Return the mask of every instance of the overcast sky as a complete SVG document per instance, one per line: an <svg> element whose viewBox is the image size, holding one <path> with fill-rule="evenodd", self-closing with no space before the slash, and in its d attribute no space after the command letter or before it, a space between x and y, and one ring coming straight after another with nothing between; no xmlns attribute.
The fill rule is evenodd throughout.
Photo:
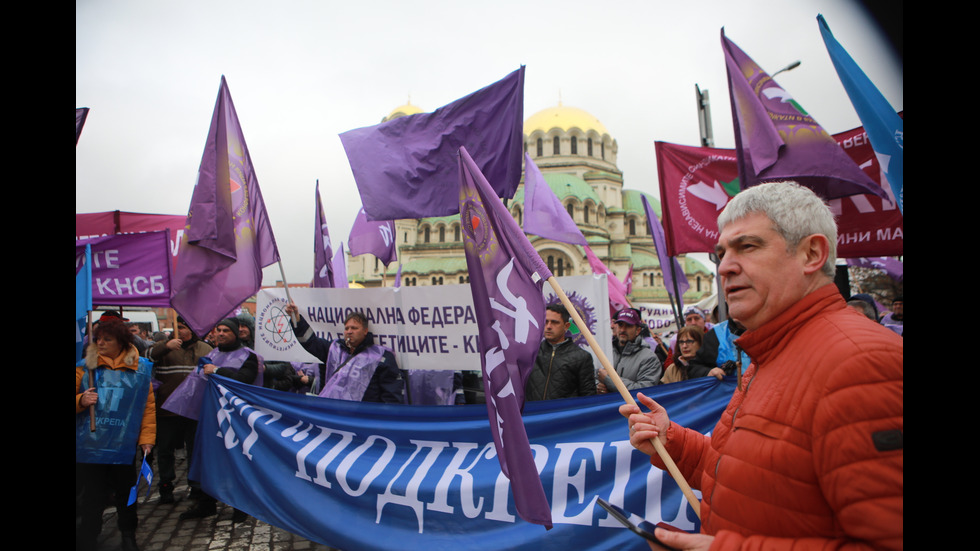
<svg viewBox="0 0 980 551"><path fill-rule="evenodd" d="M903 65L874 21L853 1L533 1L252 1L203 1L133 2L89 0L76 2L76 107L92 108L76 150L76 213L114 210L186 215L222 74L226 76L258 177L290 284L308 282L312 276L314 185L319 179L334 248L346 239L361 203L338 134L354 128L373 125L407 100L428 112L491 83L526 64L525 118L560 101L596 115L617 142L626 187L658 196L654 140L697 146L699 140L694 84L710 93L716 147L735 147L720 29L770 74L798 59L803 65L775 79L831 134L861 125L823 46L815 16L822 12L834 34L897 110L903 110ZM279 277L278 268L266 270L264 284L272 286Z"/></svg>

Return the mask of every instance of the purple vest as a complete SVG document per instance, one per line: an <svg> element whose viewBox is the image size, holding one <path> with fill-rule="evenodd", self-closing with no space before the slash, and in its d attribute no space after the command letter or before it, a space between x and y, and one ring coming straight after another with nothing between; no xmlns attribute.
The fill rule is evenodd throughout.
<svg viewBox="0 0 980 551"><path fill-rule="evenodd" d="M325 380L319 396L324 397L350 401L361 401L378 365L383 357L385 349L376 345L368 346L357 354L351 357L346 347L342 341L335 341L329 350L326 366Z"/></svg>
<svg viewBox="0 0 980 551"><path fill-rule="evenodd" d="M204 363L211 363L220 368L227 368L236 370L240 369L243 364L254 351L245 346L226 352L216 348L206 356L211 360ZM264 382L264 363L261 357L256 354L259 365L258 372L255 380L252 385L262 387Z"/></svg>

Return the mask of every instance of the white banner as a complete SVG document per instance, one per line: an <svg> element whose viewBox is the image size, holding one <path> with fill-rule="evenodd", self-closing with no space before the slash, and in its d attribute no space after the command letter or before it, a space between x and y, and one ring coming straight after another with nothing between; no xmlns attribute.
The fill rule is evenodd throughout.
<svg viewBox="0 0 980 551"><path fill-rule="evenodd" d="M331 340L342 337L344 317L351 311L361 312L368 318L370 331L374 334L375 343L392 350L401 369L454 370L480 370L478 351L478 332L469 285L453 285L366 289L291 288L290 293L303 316L318 336ZM284 309L287 304L285 290L281 288L262 289L257 295L255 351L267 360L320 362L297 342ZM610 323L606 277L586 275L556 278L587 324L608 357L612 358ZM543 288L547 304L560 302L548 284ZM588 350L587 342L573 330L578 344Z"/></svg>

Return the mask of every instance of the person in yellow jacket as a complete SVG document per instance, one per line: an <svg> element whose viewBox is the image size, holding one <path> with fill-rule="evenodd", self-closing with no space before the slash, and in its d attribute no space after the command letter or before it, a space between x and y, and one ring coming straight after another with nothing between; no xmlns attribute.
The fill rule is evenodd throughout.
<svg viewBox="0 0 980 551"><path fill-rule="evenodd" d="M88 348L85 359L76 366L76 519L82 519L76 530L76 549L94 549L102 524L102 513L110 494L114 495L119 528L122 534L122 548L127 551L137 549L135 534L137 521L136 504L128 505L130 489L137 480L135 461L138 448L146 455L153 449L156 436L155 402L151 381L151 363L140 355L124 322L108 319L100 322L93 332L93 339ZM95 411L95 431L91 427L91 408Z"/></svg>

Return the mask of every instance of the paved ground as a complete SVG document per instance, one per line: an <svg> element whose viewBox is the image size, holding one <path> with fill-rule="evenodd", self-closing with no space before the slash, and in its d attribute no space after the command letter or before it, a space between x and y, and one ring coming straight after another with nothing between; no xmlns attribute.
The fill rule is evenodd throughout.
<svg viewBox="0 0 980 551"><path fill-rule="evenodd" d="M339 551L331 547L316 543L250 517L244 522L236 524L231 523L232 507L219 502L217 515L203 519L179 520L179 515L195 503L187 498L189 490L186 481L187 462L183 450L178 450L176 468L178 485L175 490L176 504L160 504L155 482L152 495L147 500L145 482L141 482L140 499L138 506L139 524L136 536L141 551L206 551L229 550L239 551L256 550L282 550ZM102 533L99 539L99 550L104 551L119 551L121 547L120 535L116 523L115 507L111 506L104 511Z"/></svg>

